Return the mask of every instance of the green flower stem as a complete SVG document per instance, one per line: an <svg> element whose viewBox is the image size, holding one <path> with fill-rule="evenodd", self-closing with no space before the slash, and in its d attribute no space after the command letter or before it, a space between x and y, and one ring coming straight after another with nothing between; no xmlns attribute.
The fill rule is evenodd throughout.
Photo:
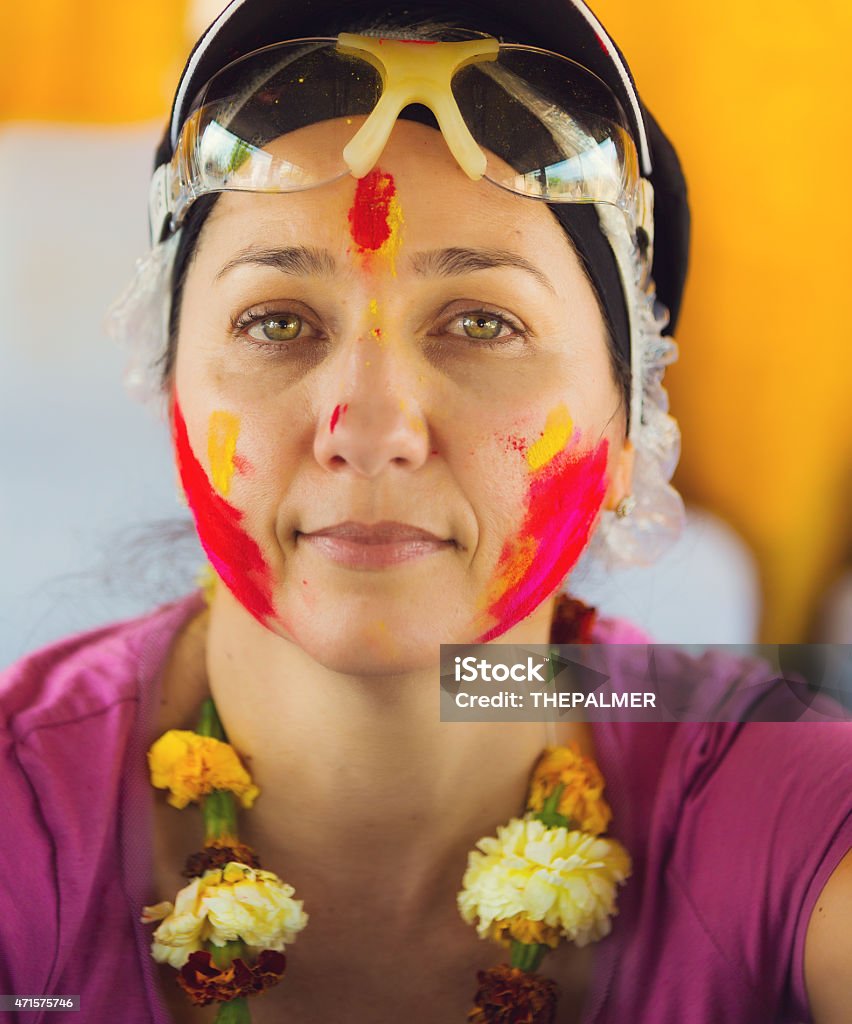
<svg viewBox="0 0 852 1024"><path fill-rule="evenodd" d="M235 800L233 794L224 790L214 790L211 794L203 799L202 812L205 829L205 840L209 841L223 838L237 840L237 816Z"/></svg>
<svg viewBox="0 0 852 1024"><path fill-rule="evenodd" d="M207 698L202 705L199 721L196 731L199 735L212 737L227 743L227 738L216 708L212 698Z"/></svg>
<svg viewBox="0 0 852 1024"><path fill-rule="evenodd" d="M215 790L201 802L206 841L223 838L237 840L237 821L236 802L233 794L225 790ZM203 702L196 733L226 742L227 738L212 697ZM251 1024L251 1016L247 1001L243 996L220 1005L215 1018L215 1024ZM220 946L208 942L204 945L210 952L213 963L221 969L227 967L237 958L246 959L246 946L240 939Z"/></svg>
<svg viewBox="0 0 852 1024"><path fill-rule="evenodd" d="M245 959L245 945L240 939L228 942L224 946L219 946L211 942L206 943L206 948L210 951L212 960L215 965L221 969L230 966L233 960L239 957Z"/></svg>
<svg viewBox="0 0 852 1024"><path fill-rule="evenodd" d="M221 1004L214 1020L214 1024L250 1024L251 1020L251 1016L247 1001L245 997L240 997L225 1003Z"/></svg>
<svg viewBox="0 0 852 1024"><path fill-rule="evenodd" d="M251 1024L251 1015L246 998L239 997L228 1002L220 1004L213 1024ZM213 963L221 969L228 967L235 958L239 957L245 960L246 948L242 940L227 942L224 946L218 946L209 942L205 944L205 948L210 951Z"/></svg>
<svg viewBox="0 0 852 1024"><path fill-rule="evenodd" d="M553 791L545 802L541 810L533 814L533 817L543 822L547 827L552 828L564 827L569 828L571 824L571 820L557 811L558 806L565 784L560 782L555 787Z"/></svg>
<svg viewBox="0 0 852 1024"><path fill-rule="evenodd" d="M536 971L540 965L546 952L550 948L545 944L532 943L528 944L513 940L511 946L511 966L521 969L529 973Z"/></svg>
<svg viewBox="0 0 852 1024"><path fill-rule="evenodd" d="M237 839L237 829L236 804L233 794L224 790L215 790L202 801L202 811L205 829L205 840L209 841L222 838ZM214 738L227 743L227 738L212 697L203 702L196 732L200 735Z"/></svg>

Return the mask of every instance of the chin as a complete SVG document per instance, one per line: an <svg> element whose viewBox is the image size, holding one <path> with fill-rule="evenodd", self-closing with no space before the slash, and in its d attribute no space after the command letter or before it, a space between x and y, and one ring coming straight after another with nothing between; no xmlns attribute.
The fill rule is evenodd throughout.
<svg viewBox="0 0 852 1024"><path fill-rule="evenodd" d="M286 631L272 623L269 627L281 635L286 635L313 661L332 671L350 675L383 676L413 673L439 667L441 643L471 643L475 634L473 613L448 614L449 604L420 594L399 596L396 600L382 601L360 595L335 594L311 608L282 608L289 627Z"/></svg>

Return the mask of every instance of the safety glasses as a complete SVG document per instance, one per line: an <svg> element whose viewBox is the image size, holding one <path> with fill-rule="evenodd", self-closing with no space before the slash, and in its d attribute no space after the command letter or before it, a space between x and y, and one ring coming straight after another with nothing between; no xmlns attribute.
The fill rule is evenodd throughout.
<svg viewBox="0 0 852 1024"><path fill-rule="evenodd" d="M530 46L502 44L492 37L464 31L447 41L396 40L346 34L333 38L301 39L267 46L238 59L216 74L198 94L182 127L172 160L158 169L152 182L150 214L155 238L179 226L189 206L201 195L222 191L293 192L322 186L350 174L362 178L377 164L399 114L437 126L461 170L474 181L482 178L517 195L558 203L606 203L635 214L642 195L638 157L625 114L611 90L590 71L570 59ZM307 129L327 120L337 122L333 145L318 147Z"/></svg>

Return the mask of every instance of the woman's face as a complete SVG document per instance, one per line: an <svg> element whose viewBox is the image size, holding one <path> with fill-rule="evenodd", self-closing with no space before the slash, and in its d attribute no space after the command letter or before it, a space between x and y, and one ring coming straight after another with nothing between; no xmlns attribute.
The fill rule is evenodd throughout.
<svg viewBox="0 0 852 1024"><path fill-rule="evenodd" d="M216 203L189 268L181 311L172 400L173 431L181 480L210 560L244 610L327 666L356 671L392 671L435 663L438 643L493 639L524 619L556 589L586 545L602 505L612 506L626 490L630 453L624 447L624 413L611 372L604 325L594 294L566 237L546 206L467 179L435 130L400 120L379 164L369 175L286 196L226 192ZM338 151L353 129L330 121L288 136L289 151Z"/></svg>

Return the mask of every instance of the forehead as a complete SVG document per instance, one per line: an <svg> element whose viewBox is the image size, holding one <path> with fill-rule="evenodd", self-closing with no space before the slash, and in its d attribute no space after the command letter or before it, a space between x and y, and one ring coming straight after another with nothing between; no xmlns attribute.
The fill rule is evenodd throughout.
<svg viewBox="0 0 852 1024"><path fill-rule="evenodd" d="M483 179L472 182L458 166L438 129L402 118L395 125L377 168L389 179L404 219L404 235L406 247L433 248L460 245L513 246L546 258L576 259L564 232L545 204L509 193ZM283 240L305 241L305 232L311 232L313 244L343 249L352 244L348 229L353 204L364 201L365 189L349 173L326 185L285 194L223 193L211 219L218 222L223 244L241 245L257 236L284 235ZM300 166L331 169L340 167L342 149L360 126L364 118L341 118L308 126L270 141L263 149L270 157Z"/></svg>

